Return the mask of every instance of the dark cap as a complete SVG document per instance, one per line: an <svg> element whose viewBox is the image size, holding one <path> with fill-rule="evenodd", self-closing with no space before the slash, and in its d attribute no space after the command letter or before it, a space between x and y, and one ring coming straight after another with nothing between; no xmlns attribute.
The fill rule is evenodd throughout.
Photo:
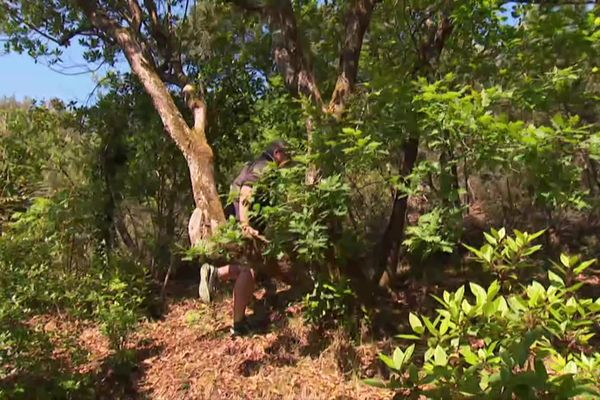
<svg viewBox="0 0 600 400"><path fill-rule="evenodd" d="M290 148L289 144L283 140L278 139L271 142L266 148L264 152L267 155L272 159L274 158L274 153L277 151L284 151L282 152L288 153Z"/></svg>

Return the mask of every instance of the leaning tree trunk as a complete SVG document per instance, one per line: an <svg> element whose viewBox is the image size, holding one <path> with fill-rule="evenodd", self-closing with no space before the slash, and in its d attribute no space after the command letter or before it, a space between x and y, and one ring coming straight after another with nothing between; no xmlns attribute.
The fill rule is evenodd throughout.
<svg viewBox="0 0 600 400"><path fill-rule="evenodd" d="M206 113L206 105L193 86L188 83L183 89L188 105L194 116L194 127L189 127L167 87L150 58L145 55L143 47L130 29L122 26L110 18L98 8L97 3L86 0L78 0L79 5L95 27L111 36L123 51L133 72L138 78L151 99L155 108L158 113L167 132L182 152L188 164L195 203L195 209L190 220L188 229L192 246L202 238L211 235L219 225L225 221L223 209L218 195L214 173L213 152L207 141L205 133Z"/></svg>

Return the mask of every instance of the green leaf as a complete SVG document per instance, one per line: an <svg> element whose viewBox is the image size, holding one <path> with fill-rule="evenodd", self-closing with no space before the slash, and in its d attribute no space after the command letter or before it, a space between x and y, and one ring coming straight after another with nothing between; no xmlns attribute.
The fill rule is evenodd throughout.
<svg viewBox="0 0 600 400"><path fill-rule="evenodd" d="M393 356L393 360L395 367L396 370L401 370L404 360L404 353L399 349L401 348L396 348L394 351Z"/></svg>
<svg viewBox="0 0 600 400"><path fill-rule="evenodd" d="M447 306L447 302L439 297L440 296L437 296L433 294L430 296L432 297L437 301L443 306L445 307Z"/></svg>
<svg viewBox="0 0 600 400"><path fill-rule="evenodd" d="M498 238L499 240L503 240L506 235L506 231L504 227L499 230L498 231Z"/></svg>
<svg viewBox="0 0 600 400"><path fill-rule="evenodd" d="M463 346L460 350L460 354L462 354L466 362L470 364L471 365L478 365L479 363L479 359L477 355L467 346Z"/></svg>
<svg viewBox="0 0 600 400"><path fill-rule="evenodd" d="M386 388L388 387L387 383L383 381L380 379L373 378L369 378L363 380L364 383L370 386L381 388Z"/></svg>
<svg viewBox="0 0 600 400"><path fill-rule="evenodd" d="M531 242L539 237L546 232L546 229L544 229L530 235L529 236L528 241Z"/></svg>
<svg viewBox="0 0 600 400"><path fill-rule="evenodd" d="M568 268L570 268L571 267L570 262L569 256L566 254L562 253L560 256L560 260L563 265Z"/></svg>
<svg viewBox="0 0 600 400"><path fill-rule="evenodd" d="M575 300L576 299L572 297L568 299L565 305L565 309L568 315L573 315L577 310L577 301Z"/></svg>
<svg viewBox="0 0 600 400"><path fill-rule="evenodd" d="M412 340L420 340L421 338L420 336L409 334L398 334L400 335L395 335L396 338Z"/></svg>
<svg viewBox="0 0 600 400"><path fill-rule="evenodd" d="M551 283L552 283L560 287L564 287L565 285L564 280L559 276L555 273L550 270L548 272L548 277Z"/></svg>
<svg viewBox="0 0 600 400"><path fill-rule="evenodd" d="M471 282L469 284L471 291L476 298L476 304L477 306L481 306L484 304L487 297L487 294L484 288L475 283Z"/></svg>
<svg viewBox="0 0 600 400"><path fill-rule="evenodd" d="M446 366L448 361L446 352L445 351L442 347L438 345L435 349L434 352L434 364L440 366Z"/></svg>
<svg viewBox="0 0 600 400"><path fill-rule="evenodd" d="M448 291L444 290L443 295L443 301L447 304L451 303L450 302L450 293Z"/></svg>
<svg viewBox="0 0 600 400"><path fill-rule="evenodd" d="M394 360L388 356L384 354L379 354L379 358L391 369L396 370L396 368Z"/></svg>
<svg viewBox="0 0 600 400"><path fill-rule="evenodd" d="M455 293L454 300L457 303L455 304L459 304L461 303L464 296L464 285L458 288Z"/></svg>
<svg viewBox="0 0 600 400"><path fill-rule="evenodd" d="M423 321L425 325L429 331L432 335L437 336L438 332L436 328L435 329L435 324L431 322L429 318L425 316L423 316Z"/></svg>
<svg viewBox="0 0 600 400"><path fill-rule="evenodd" d="M488 263L492 263L493 256L494 252L494 249L488 243L481 248L481 258L485 260Z"/></svg>
<svg viewBox="0 0 600 400"><path fill-rule="evenodd" d="M485 239L492 245L494 245L494 246L498 244L497 240L493 236L489 234L484 232Z"/></svg>
<svg viewBox="0 0 600 400"><path fill-rule="evenodd" d="M508 306L506 301L504 297L502 296L501 296L496 299L496 311L500 313L501 316L505 316L508 311Z"/></svg>
<svg viewBox="0 0 600 400"><path fill-rule="evenodd" d="M576 375L578 371L578 368L576 364L573 360L570 360L565 366L562 371L565 374L569 374Z"/></svg>
<svg viewBox="0 0 600 400"><path fill-rule="evenodd" d="M450 323L448 318L444 318L441 323L439 330L440 335L444 335L448 330L449 326Z"/></svg>
<svg viewBox="0 0 600 400"><path fill-rule="evenodd" d="M417 384L419 379L419 373L418 375L419 370L418 369L415 365L411 363L408 368L410 382Z"/></svg>
<svg viewBox="0 0 600 400"><path fill-rule="evenodd" d="M407 348L404 353L404 364L408 363L414 354L415 344L413 344Z"/></svg>
<svg viewBox="0 0 600 400"><path fill-rule="evenodd" d="M581 263L579 266L574 269L575 274L580 274L596 262L595 258Z"/></svg>
<svg viewBox="0 0 600 400"><path fill-rule="evenodd" d="M424 328L420 320L416 315L411 312L410 314L409 312L409 322L414 332L420 335L424 333Z"/></svg>
<svg viewBox="0 0 600 400"><path fill-rule="evenodd" d="M500 285L498 281L494 280L490 285L488 288L487 293L487 300L490 301L494 299L494 298L498 293L500 289Z"/></svg>
<svg viewBox="0 0 600 400"><path fill-rule="evenodd" d="M464 313L468 316L471 316L471 312L473 308L470 304L466 299L464 299L461 304L461 308Z"/></svg>
<svg viewBox="0 0 600 400"><path fill-rule="evenodd" d="M479 258L483 258L482 255L481 251L473 247L469 246L465 244L463 244L463 248L464 247Z"/></svg>
<svg viewBox="0 0 600 400"><path fill-rule="evenodd" d="M523 302L519 297L515 296L512 296L508 298L508 303L513 311L520 312L528 310L526 306Z"/></svg>

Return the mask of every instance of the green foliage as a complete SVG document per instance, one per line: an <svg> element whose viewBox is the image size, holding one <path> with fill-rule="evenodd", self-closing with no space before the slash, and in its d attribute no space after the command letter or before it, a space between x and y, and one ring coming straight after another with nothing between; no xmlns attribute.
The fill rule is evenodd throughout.
<svg viewBox="0 0 600 400"><path fill-rule="evenodd" d="M304 264L311 265L321 264L328 261L328 255L334 248L338 244L332 234L330 227L334 221L344 217L347 213L348 187L339 176L333 175L320 180L315 186L305 185L306 165L298 163L290 168L285 168L274 171L277 176L266 177L264 181L265 186L258 186L256 191L265 193L262 200L258 194L258 201L264 201L265 205L261 208L255 208L259 218L263 218L268 222L266 231L268 236L273 239L267 247L267 254L276 255L283 252Z"/></svg>
<svg viewBox="0 0 600 400"><path fill-rule="evenodd" d="M134 329L140 317L140 308L143 298L140 293L136 293L123 281L117 276L112 277L108 282L106 289L100 292L97 300L98 304L95 312L98 320L101 324L101 329L103 333L109 340L111 348L117 351L122 351L126 342L128 336Z"/></svg>
<svg viewBox="0 0 600 400"><path fill-rule="evenodd" d="M148 283L145 270L124 251L110 251L103 235L105 216L96 214L104 199L94 177L97 136L79 134L75 128L74 113L63 109L34 108L4 110L8 129L0 135L0 140L4 157L0 160L0 172L4 181L0 199L18 196L21 200L13 207L0 210L0 283L0 377L6 380L1 393L9 398L36 398L49 397L64 398L93 396L90 376L83 376L76 372L79 364L86 361L86 354L73 339L46 332L35 325L37 316L58 313L71 317L99 321L112 346L123 356L122 345L149 303ZM54 354L55 346L62 346L73 364L72 370L57 362ZM35 380L41 383L35 387L30 384Z"/></svg>
<svg viewBox="0 0 600 400"><path fill-rule="evenodd" d="M393 371L390 382L371 381L367 383L398 389L408 389L431 398L460 398L469 397L497 399L515 396L522 398L594 398L600 396L599 379L597 368L600 357L590 342L595 333L595 326L600 320L600 300L583 297L579 291L581 285L568 287L564 285L567 269L561 268L558 273L548 272L549 286L533 281L523 287L522 291L502 292L500 282L494 281L486 289L473 281L468 284L470 296L463 285L455 292L444 291L442 298L434 296L440 306L433 317L410 313L409 320L413 333L399 336L404 339L418 341L405 350L397 349L392 356L380 355L382 361ZM502 259L493 255L498 251L478 251L481 258L490 265L501 259L517 268L527 265L527 256L533 253L530 243L535 235L519 233L510 246L503 230L494 231L487 238L490 246L503 246ZM578 270L586 269L592 262L579 263L578 259L562 255L562 266L577 265ZM411 361L412 354L422 355L422 364ZM519 240L519 249L513 249Z"/></svg>
<svg viewBox="0 0 600 400"><path fill-rule="evenodd" d="M507 236L504 228L497 230L492 228L489 233L484 233L486 243L479 250L467 245L463 245L474 255L476 260L483 265L484 270L491 272L502 284L510 284L519 279L519 274L524 268L535 266L530 260L530 256L539 251L543 247L540 245L534 245L533 242L545 232L540 231L533 234L529 234L518 230L514 230L515 237Z"/></svg>
<svg viewBox="0 0 600 400"><path fill-rule="evenodd" d="M423 259L431 255L439 252L450 253L454 251L458 235L460 230L457 226L457 214L455 211L453 216L449 211L438 208L434 208L433 210L420 216L417 226L409 226L406 230L406 238L403 243L409 252L417 254Z"/></svg>
<svg viewBox="0 0 600 400"><path fill-rule="evenodd" d="M286 30L274 29L275 14L244 12L228 3L172 1L156 9L163 29L154 30L146 20L136 32L147 46L151 64L172 75L178 59L192 82L203 88L208 110L206 135L214 151L217 188L224 197L242 162L261 152L268 141L282 136L295 146L297 165L271 172L257 187L254 219L266 223L267 244L245 239L234 220L221 227L218 234L189 251L190 258L235 260L254 256L289 261L299 273L310 272L319 277L305 303L309 320L347 321L358 314L344 268L370 275L373 244L379 244L401 196L411 197L409 215L420 214L419 222L389 240L393 248L403 237L407 251L423 258L439 252L453 252L463 233L463 214L480 206L488 222L537 231L534 235L515 230L512 237L503 229L486 234L486 245L468 250L497 281L486 288L474 283L440 298L442 308L433 316L411 314L409 320L418 338L429 341L422 366L420 344L381 359L395 372L393 383L439 395L486 397L565 397L580 384L594 381L599 358L589 350L597 303L581 295L579 277L592 263L564 254L548 274L549 284L533 282L520 290L526 271L535 272L540 229L598 212L600 141L598 125L600 23L598 7L562 2L548 6L538 2L452 1L377 2L361 48L359 71L340 119L333 118L318 105L296 95L298 76L286 70L285 79L273 66L273 45L286 44ZM102 95L94 105L74 109L53 101L51 106L30 104L0 109L0 301L2 360L14 358L19 371L34 370L35 352L52 346L23 323L35 315L56 310L100 321L112 347L125 357L126 342L147 301L145 274L157 280L179 263L174 248L188 247L185 226L193 202L187 165L136 78L111 73L101 82ZM75 3L62 0L14 1L0 5L0 29L5 49L60 63L62 49L71 42L60 38L76 31L87 62L114 63L119 48L105 35L99 35ZM289 51L291 68L297 55L310 67L324 100L338 82L340 39L351 2L292 2L301 49ZM132 22L125 2L100 2L107 15L124 27ZM318 167L321 179L309 186L305 179L311 163ZM192 118L182 98L172 94L189 123ZM169 35L163 50L153 32ZM77 385L65 379L65 391L72 393ZM443 21L453 25L444 39ZM530 354L529 365L522 364L524 353Z"/></svg>
<svg viewBox="0 0 600 400"><path fill-rule="evenodd" d="M282 168L270 168L256 185L251 217L259 223L264 222L266 226L264 234L269 241L261 250L262 256L280 259L286 257L306 266L317 267L326 263L338 246L343 245L342 239L334 240L330 226L332 222L345 216L347 212L348 187L342 182L339 176L332 176L321 180L315 185L305 185L306 165L297 161L293 166ZM239 248L244 242L244 238L236 222L232 218L227 224L223 225L215 235L208 240L202 241L187 253L189 257L200 256L210 258L235 258L239 253ZM229 254L232 249L238 253Z"/></svg>
<svg viewBox="0 0 600 400"><path fill-rule="evenodd" d="M314 324L325 325L332 322L343 326L347 329L355 325L357 313L355 308L357 303L356 295L347 278L340 278L336 280L329 280L322 278L316 279L312 292L306 295L304 301L305 310L304 315L307 321Z"/></svg>

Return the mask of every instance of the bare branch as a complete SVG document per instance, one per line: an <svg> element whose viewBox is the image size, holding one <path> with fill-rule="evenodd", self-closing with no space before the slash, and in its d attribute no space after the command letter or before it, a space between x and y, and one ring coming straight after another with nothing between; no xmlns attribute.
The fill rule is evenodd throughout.
<svg viewBox="0 0 600 400"><path fill-rule="evenodd" d="M88 74L96 72L105 65L106 61L102 61L101 63L94 68L90 68L86 65L75 65L64 67L60 70L56 68L49 64L46 66L51 70L62 75L69 76L76 76ZM67 72L68 69L75 69L78 68L84 68L75 72Z"/></svg>
<svg viewBox="0 0 600 400"><path fill-rule="evenodd" d="M46 39L60 46L64 47L69 45L71 39L78 35L88 35L93 34L93 27L85 25L82 25L74 29L70 30L66 30L60 37L56 37L49 34L40 29L20 16L18 14L16 11L7 7L6 10L12 19L28 28L30 30L36 33Z"/></svg>
<svg viewBox="0 0 600 400"><path fill-rule="evenodd" d="M164 27L157 10L156 3L152 0L144 0L144 4L150 16L150 23L149 30L152 37L156 42L158 50L163 60L163 64L158 69L162 77L170 83L178 86L182 89L187 85L189 80L184 71L181 56L180 47L177 47L173 42L171 33Z"/></svg>

